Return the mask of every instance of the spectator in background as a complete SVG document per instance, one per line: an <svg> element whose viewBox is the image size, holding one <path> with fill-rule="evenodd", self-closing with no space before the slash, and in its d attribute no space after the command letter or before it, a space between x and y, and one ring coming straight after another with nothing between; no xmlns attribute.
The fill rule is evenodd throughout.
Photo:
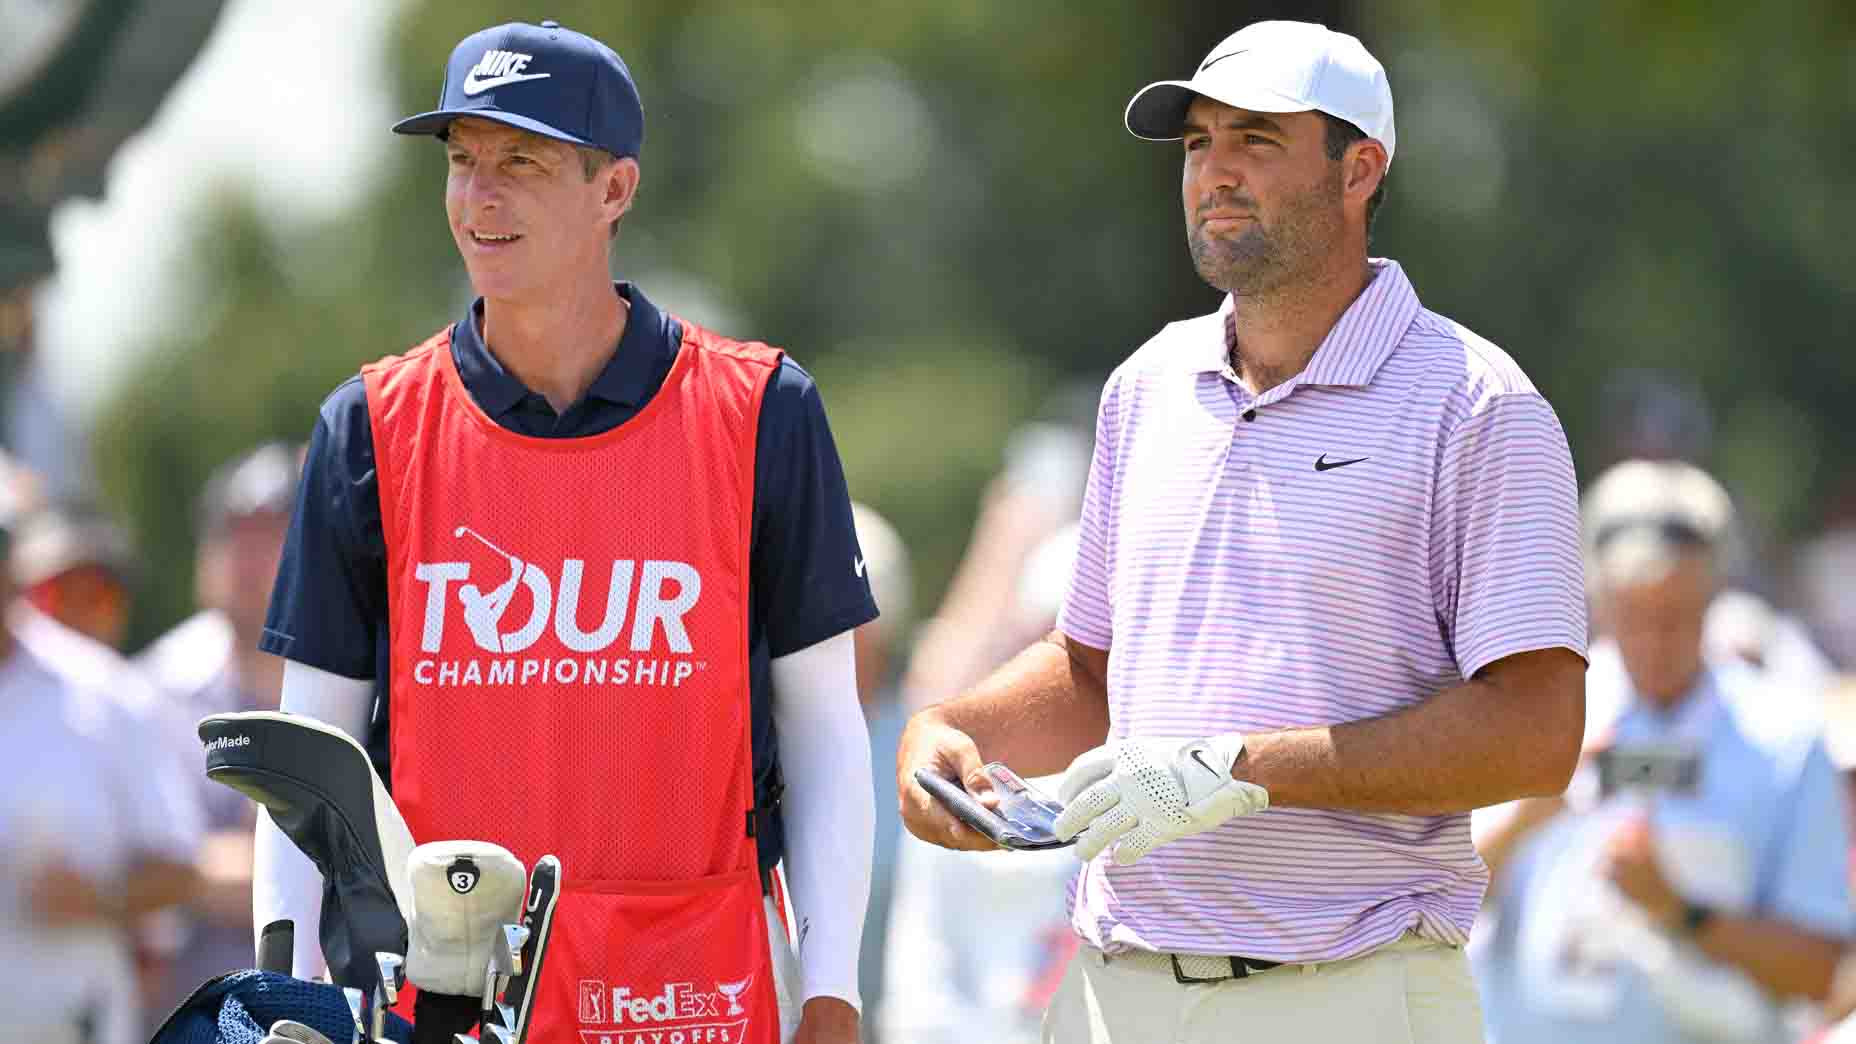
<svg viewBox="0 0 1856 1044"><path fill-rule="evenodd" d="M1067 848L1044 852L980 853L949 850L907 838L898 854L894 897L889 914L891 946L884 956L891 988L876 1020L885 1041L901 1044L1030 1044L1039 1040L1042 1016L1078 944L1069 924L1066 891L1079 866ZM1055 626L1075 555L1078 527L1073 523L1048 536L1013 570L1000 628L1003 647L1014 650ZM1057 776L1029 780L1050 795L1056 793ZM978 539L968 556L981 553Z"/></svg>
<svg viewBox="0 0 1856 1044"><path fill-rule="evenodd" d="M1830 658L1815 645L1804 623L1789 613L1783 613L1755 593L1739 590L1723 590L1710 602L1704 623L1703 651L1710 660L1726 663L1738 662L1758 669L1778 688L1818 704L1836 679L1836 669Z"/></svg>
<svg viewBox="0 0 1856 1044"><path fill-rule="evenodd" d="M85 504L48 505L24 519L9 558L13 579L27 601L47 617L113 650L122 649L132 604L134 553L126 533L98 508Z"/></svg>
<svg viewBox="0 0 1856 1044"><path fill-rule="evenodd" d="M884 973L890 987L875 1020L883 1040L897 1044L983 1041L1000 1044L1037 1040L1042 1014L1076 945L1067 917L1065 887L1078 867L1068 851L1005 854L954 852L905 838L898 852ZM934 617L924 624L904 684L904 700L912 711L956 695L1053 627L1069 578L1081 501L1091 455L1096 386L1077 386L1054 395L1039 419L1016 430L1006 444L1004 467L987 489L965 554ZM1055 778L1030 780L1054 794ZM891 740L889 776L895 777L895 744Z"/></svg>
<svg viewBox="0 0 1856 1044"><path fill-rule="evenodd" d="M198 897L202 884L192 862L200 821L197 793L169 756L148 756L148 747L167 748L140 716L148 702L129 698L124 664L105 648L18 604L0 621L0 739L7 771L0 779L0 957L12 971L9 984L22 1001L6 1018L9 1040L125 1044L143 1038L133 941L149 915ZM13 489L2 489L5 536L11 536ZM11 603L15 594L10 576L0 576L0 602Z"/></svg>
<svg viewBox="0 0 1856 1044"><path fill-rule="evenodd" d="M1602 475L1585 497L1584 541L1595 622L1613 638L1622 669L1589 677L1587 750L1607 750L1587 760L1564 797L1523 801L1478 816L1477 846L1495 874L1487 932L1474 952L1492 1039L1501 1044L1773 1039L1782 1035L1778 1003L1787 998L1824 999L1851 925L1845 796L1821 740L1812 706L1742 665L1707 662L1701 645L1705 612L1718 587L1717 559L1733 521L1726 491L1698 468L1678 462L1628 461ZM1649 792L1636 787L1604 788L1596 764L1649 764L1652 756L1671 766L1693 759L1693 782Z"/></svg>
<svg viewBox="0 0 1856 1044"><path fill-rule="evenodd" d="M1016 429L1007 442L1003 470L985 490L969 545L934 616L923 623L902 691L911 712L962 692L1023 647L1015 616L1014 588L1027 557L1049 537L1078 518L1093 447L1094 399L1096 388L1060 391L1042 411L1050 416Z"/></svg>
<svg viewBox="0 0 1856 1044"><path fill-rule="evenodd" d="M258 649L264 618L295 499L300 457L295 446L268 442L228 463L212 476L199 499L195 585L200 611L161 637L139 656L136 664L190 724L184 741L207 822L197 866L208 887L190 912L163 992L167 1010L209 977L255 964L255 931L252 922L253 838L257 806L237 791L209 781L200 770L199 749L190 726L209 713L277 709L283 661Z"/></svg>
<svg viewBox="0 0 1856 1044"><path fill-rule="evenodd" d="M1830 658L1845 672L1856 671L1856 475L1846 480L1825 507L1821 531L1796 550L1794 565L1798 604L1812 633L1821 641Z"/></svg>
<svg viewBox="0 0 1856 1044"><path fill-rule="evenodd" d="M1842 782L1846 800L1846 810L1851 814L1850 829L1852 844L1856 846L1856 677L1846 676L1830 689L1825 700L1825 741L1829 757ZM1811 1038L1814 1044L1856 1044L1856 945L1846 949L1838 964L1824 1011L1827 1024L1823 1032ZM1852 852L1851 866L1852 894L1856 896L1856 852Z"/></svg>
<svg viewBox="0 0 1856 1044"><path fill-rule="evenodd" d="M1852 846L1856 849L1856 675L1845 675L1840 677L1828 690L1825 701L1825 743L1828 756L1844 787ZM1852 858L1850 866L1852 896L1856 898L1856 858ZM1852 1008L1856 1010L1856 997L1852 997Z"/></svg>
<svg viewBox="0 0 1856 1044"><path fill-rule="evenodd" d="M882 608L882 616L858 627L854 633L859 694L870 738L875 816L875 846L869 903L863 925L858 981L865 1012L879 1011L884 999L884 957L898 844L902 831L893 769L898 739L908 716L897 687L907 645L912 603L912 573L908 551L894 527L871 507L854 502L852 507L854 527L873 596ZM864 1027L865 1044L875 1044L874 1022L867 1018Z"/></svg>
<svg viewBox="0 0 1856 1044"><path fill-rule="evenodd" d="M1611 371L1599 389L1600 465L1607 466L1629 459L1706 461L1712 451L1713 427L1711 412L1698 381L1693 376L1649 369L1628 368Z"/></svg>
<svg viewBox="0 0 1856 1044"><path fill-rule="evenodd" d="M61 499L79 496L93 484L84 432L70 421L53 390L46 365L47 355L37 329L39 307L54 279L50 251L27 256L16 251L18 240L0 237L0 442L33 476L34 484L48 496Z"/></svg>
<svg viewBox="0 0 1856 1044"><path fill-rule="evenodd" d="M164 760L150 775L186 790L199 762L190 722L156 692L118 652L129 617L132 553L126 536L95 508L47 501L47 485L37 473L9 463L4 481L21 493L19 521L7 551L8 574L21 597L7 608L12 635L23 648L87 687L109 694L125 722L136 760ZM144 917L132 936L136 995L143 1002L144 1016L168 997L172 961L181 941L182 913L172 906ZM200 819L196 810L185 823L189 846L199 843Z"/></svg>

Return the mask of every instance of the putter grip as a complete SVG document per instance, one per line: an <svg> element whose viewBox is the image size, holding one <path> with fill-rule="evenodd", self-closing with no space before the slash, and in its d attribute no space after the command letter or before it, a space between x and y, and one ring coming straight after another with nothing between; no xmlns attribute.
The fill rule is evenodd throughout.
<svg viewBox="0 0 1856 1044"><path fill-rule="evenodd" d="M289 919L280 919L266 924L260 934L256 956L258 970L290 975L293 968L294 934L294 922Z"/></svg>

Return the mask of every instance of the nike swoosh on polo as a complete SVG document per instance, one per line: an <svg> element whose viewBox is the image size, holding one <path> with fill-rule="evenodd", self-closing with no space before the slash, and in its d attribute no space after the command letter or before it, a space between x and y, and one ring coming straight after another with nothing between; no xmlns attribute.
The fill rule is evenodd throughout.
<svg viewBox="0 0 1856 1044"><path fill-rule="evenodd" d="M1322 472L1362 462L1370 459L1366 457L1329 461L1323 453L1314 464L1314 471Z"/></svg>
<svg viewBox="0 0 1856 1044"><path fill-rule="evenodd" d="M546 78L552 75L547 73L531 74L509 74L480 80L473 69L462 86L463 93L467 96L474 96L485 91L509 84Z"/></svg>
<svg viewBox="0 0 1856 1044"><path fill-rule="evenodd" d="M1216 63L1243 53L1247 53L1249 49L1239 49L1207 60L1200 68L1197 72L1202 73Z"/></svg>
<svg viewBox="0 0 1856 1044"><path fill-rule="evenodd" d="M863 577L865 572L865 560L861 557L854 557L854 574L859 577Z"/></svg>

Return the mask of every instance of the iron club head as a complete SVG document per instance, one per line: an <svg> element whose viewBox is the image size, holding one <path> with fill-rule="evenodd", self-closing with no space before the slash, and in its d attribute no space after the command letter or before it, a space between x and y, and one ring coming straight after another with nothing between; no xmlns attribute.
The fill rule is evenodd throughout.
<svg viewBox="0 0 1856 1044"><path fill-rule="evenodd" d="M514 976L522 973L522 951L527 944L530 934L530 928L520 924L504 924L502 928L503 949L509 956L507 974Z"/></svg>
<svg viewBox="0 0 1856 1044"><path fill-rule="evenodd" d="M492 1022L495 1011L495 1004L501 988L499 980L499 954L494 952L487 963L480 1010L481 1022L486 1025Z"/></svg>
<svg viewBox="0 0 1856 1044"><path fill-rule="evenodd" d="M386 1039L386 1013L390 1002L386 999L384 987L376 984L370 1016L370 1031L369 1039L375 1044L379 1044Z"/></svg>
<svg viewBox="0 0 1856 1044"><path fill-rule="evenodd" d="M375 953L375 958L381 986L388 1004L397 1004L399 991L404 982L404 970L405 958L401 955L383 951Z"/></svg>
<svg viewBox="0 0 1856 1044"><path fill-rule="evenodd" d="M353 1027L353 1041L358 1044L365 1038L365 1025L364 1021L365 1003L365 995L363 991L354 987L343 987L343 994L350 1011Z"/></svg>
<svg viewBox="0 0 1856 1044"><path fill-rule="evenodd" d="M269 1031L269 1037L304 1044L335 1044L329 1038L310 1026L293 1020L279 1020L273 1023Z"/></svg>

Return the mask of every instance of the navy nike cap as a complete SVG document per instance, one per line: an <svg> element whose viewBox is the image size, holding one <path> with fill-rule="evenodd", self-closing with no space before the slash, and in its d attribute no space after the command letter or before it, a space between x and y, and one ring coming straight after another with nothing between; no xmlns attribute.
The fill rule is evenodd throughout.
<svg viewBox="0 0 1856 1044"><path fill-rule="evenodd" d="M479 117L570 143L595 147L621 157L639 156L645 122L641 100L629 70L618 54L599 40L545 20L538 25L516 22L481 30L460 42L450 56L438 109L401 120L391 129L400 134L445 136L452 121L465 116Z"/></svg>

